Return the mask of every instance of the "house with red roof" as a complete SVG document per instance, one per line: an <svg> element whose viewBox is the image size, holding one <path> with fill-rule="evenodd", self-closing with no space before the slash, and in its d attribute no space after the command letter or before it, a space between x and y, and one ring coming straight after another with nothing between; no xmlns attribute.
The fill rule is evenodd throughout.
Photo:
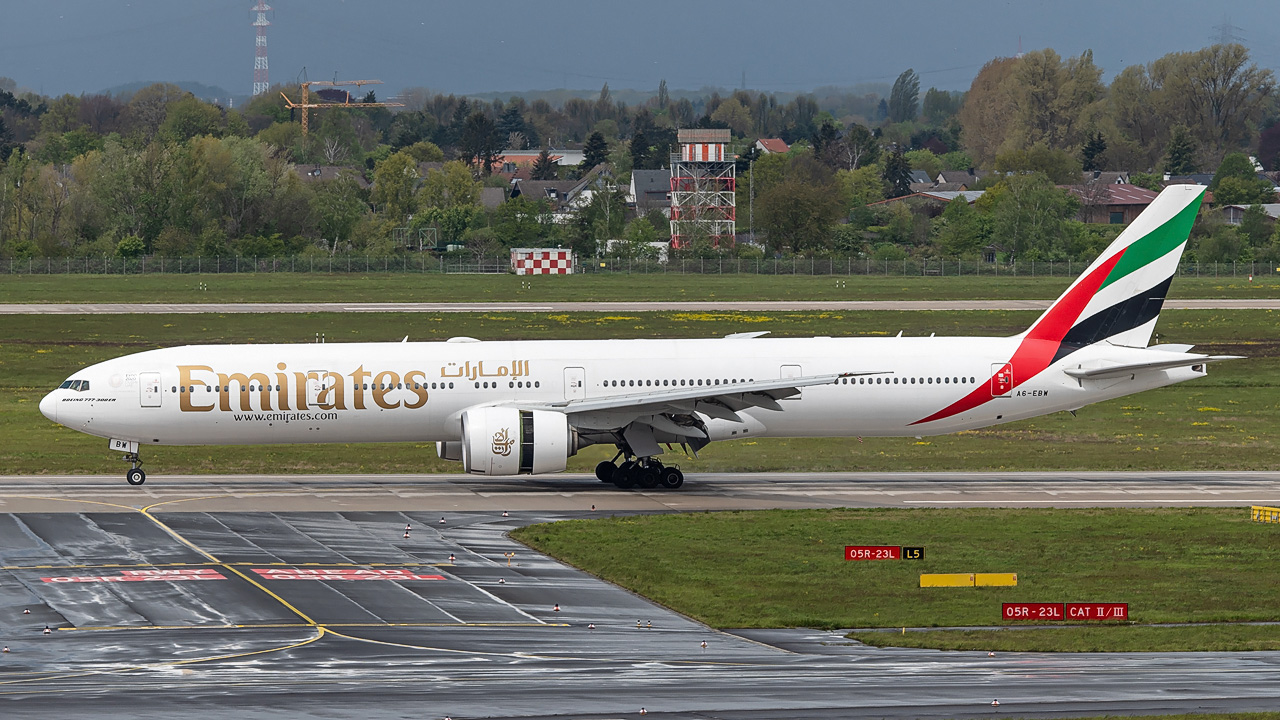
<svg viewBox="0 0 1280 720"><path fill-rule="evenodd" d="M763 154L781 154L786 153L790 150L788 144L780 138L760 138L755 144L755 148Z"/></svg>
<svg viewBox="0 0 1280 720"><path fill-rule="evenodd" d="M1066 190L1075 195L1081 203L1078 220L1088 223L1127 224L1133 221L1157 196L1156 192L1135 185L1124 183L1094 182L1080 185L1061 186Z"/></svg>

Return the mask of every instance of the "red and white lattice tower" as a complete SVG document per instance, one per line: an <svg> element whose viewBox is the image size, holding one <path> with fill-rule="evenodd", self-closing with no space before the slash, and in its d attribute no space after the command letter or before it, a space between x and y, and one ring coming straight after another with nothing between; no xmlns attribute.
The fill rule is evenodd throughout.
<svg viewBox="0 0 1280 720"><path fill-rule="evenodd" d="M672 155L671 200L672 204L670 218L672 247L681 248L699 237L709 239L715 247L733 245L736 227L735 193L736 185L734 157L724 151L732 136L728 129L679 129L678 137L682 152Z"/></svg>
<svg viewBox="0 0 1280 720"><path fill-rule="evenodd" d="M266 14L272 9L262 0L258 0L257 4L251 8L251 12L256 12L256 17L252 24L256 29L256 37L253 96L265 93L268 89L268 63L266 30L270 23Z"/></svg>

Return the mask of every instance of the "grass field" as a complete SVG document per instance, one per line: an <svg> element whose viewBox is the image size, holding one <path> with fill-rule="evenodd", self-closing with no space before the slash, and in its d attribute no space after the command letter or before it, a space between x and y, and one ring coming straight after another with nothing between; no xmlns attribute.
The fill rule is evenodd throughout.
<svg viewBox="0 0 1280 720"><path fill-rule="evenodd" d="M1068 277L945 276L938 277L715 275L588 275L523 278L510 275L472 275L244 273L215 275L0 275L0 303L101 302L201 303L206 302L375 302L620 301L879 300L1054 299L1073 279ZM1280 298L1280 274L1258 277L1251 283L1244 277L1178 277L1172 285L1172 298Z"/></svg>
<svg viewBox="0 0 1280 720"><path fill-rule="evenodd" d="M947 509L793 510L630 516L535 525L512 532L519 541L716 627L950 627L1002 625L1002 602L1128 602L1131 623L1231 623L1280 620L1280 580L1274 570L1280 539L1280 527L1249 522L1247 509ZM1015 650L1280 649L1280 628L1229 625L1221 627L1030 630L981 633L861 633L856 637L882 644ZM919 573L1017 572L1019 586L992 588L918 588ZM924 560L851 562L843 559L844 545L924 545Z"/></svg>
<svg viewBox="0 0 1280 720"><path fill-rule="evenodd" d="M1199 343L1201 350L1249 355L1251 359L1215 365L1208 378L1084 408L1076 418L1064 413L983 430L932 438L867 438L863 444L847 439L765 439L717 444L679 463L686 471L845 470L901 470L1280 469L1280 353L1276 313L1265 311L1168 311L1161 317L1161 341ZM1029 312L869 312L865 313L745 313L527 314L402 314L55 316L0 316L0 431L7 440L0 449L0 464L11 472L119 473L122 466L101 441L54 425L38 414L38 399L78 368L113 357L156 347L192 343L309 342L321 331L329 341L428 340L460 335L500 339L648 337L717 337L733 331L768 329L778 336L927 334L998 335L1018 332L1036 317ZM155 473L370 472L455 472L459 465L438 460L431 444L425 443L336 446L148 447L148 469ZM587 472L612 450L593 446L570 460L570 470Z"/></svg>

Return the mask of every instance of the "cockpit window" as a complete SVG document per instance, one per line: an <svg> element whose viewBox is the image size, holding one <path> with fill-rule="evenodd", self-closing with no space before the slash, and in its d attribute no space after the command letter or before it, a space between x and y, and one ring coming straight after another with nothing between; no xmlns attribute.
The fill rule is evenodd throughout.
<svg viewBox="0 0 1280 720"><path fill-rule="evenodd" d="M90 382L87 380L66 380L59 387L59 389L70 389L75 391L84 392L90 390Z"/></svg>
<svg viewBox="0 0 1280 720"><path fill-rule="evenodd" d="M72 380L67 380L62 383L59 387L59 389L66 389L70 388L72 384Z"/></svg>
<svg viewBox="0 0 1280 720"><path fill-rule="evenodd" d="M90 382L87 380L83 380L80 389L83 393L89 391L90 387Z"/></svg>

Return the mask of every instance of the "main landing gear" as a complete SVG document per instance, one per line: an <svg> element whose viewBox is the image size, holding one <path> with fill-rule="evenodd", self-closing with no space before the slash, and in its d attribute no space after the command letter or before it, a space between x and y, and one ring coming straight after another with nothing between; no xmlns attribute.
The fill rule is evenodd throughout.
<svg viewBox="0 0 1280 720"><path fill-rule="evenodd" d="M595 470L596 477L603 482L610 482L620 489L630 489L636 487L647 489L661 488L670 489L679 489L684 483L684 475L677 467L668 467L653 458L626 460L620 465L610 461L604 461L598 464Z"/></svg>
<svg viewBox="0 0 1280 720"><path fill-rule="evenodd" d="M125 454L122 458L123 461L131 463L131 467L126 473L126 480L130 485L137 486L141 485L145 482L146 476L145 472L141 468L142 462L137 452L131 452Z"/></svg>

